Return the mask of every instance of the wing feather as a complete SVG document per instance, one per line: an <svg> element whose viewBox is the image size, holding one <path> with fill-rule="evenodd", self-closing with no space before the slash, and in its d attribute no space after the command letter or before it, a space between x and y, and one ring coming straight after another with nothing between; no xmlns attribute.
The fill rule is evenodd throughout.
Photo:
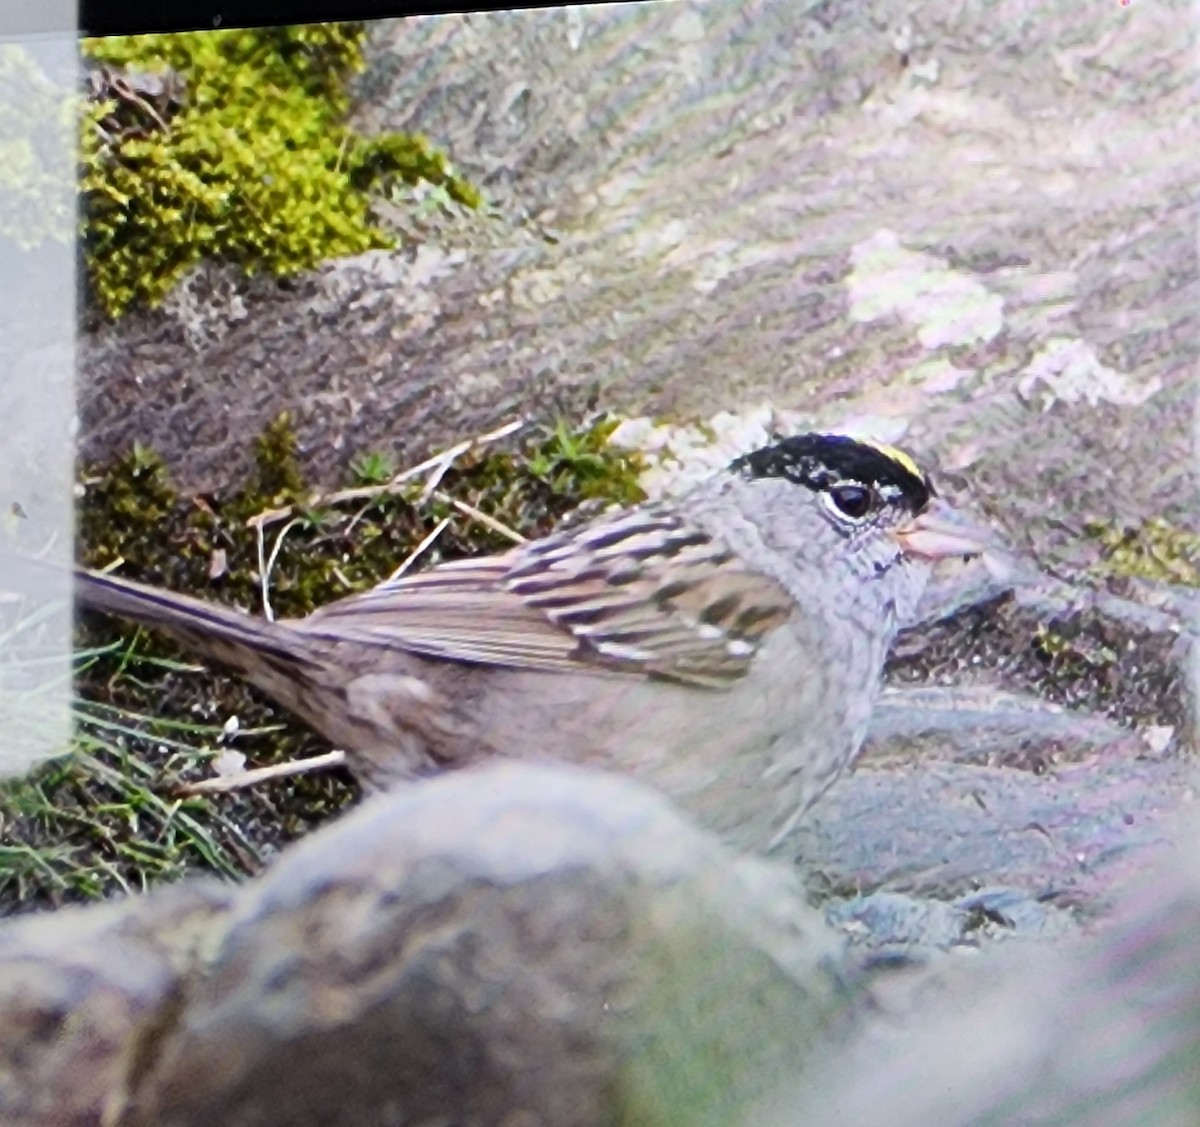
<svg viewBox="0 0 1200 1127"><path fill-rule="evenodd" d="M451 562L330 604L294 625L308 633L404 650L424 657L546 671L565 671L583 666L619 674L651 675L709 688L725 687L745 674L763 638L789 618L794 604L780 584L742 565L722 542L670 511L649 505L582 528L569 530L492 557Z"/></svg>

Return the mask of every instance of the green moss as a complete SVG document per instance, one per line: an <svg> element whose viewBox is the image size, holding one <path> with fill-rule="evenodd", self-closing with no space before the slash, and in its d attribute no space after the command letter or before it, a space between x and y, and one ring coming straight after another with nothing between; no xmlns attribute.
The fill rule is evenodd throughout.
<svg viewBox="0 0 1200 1127"><path fill-rule="evenodd" d="M234 744L256 766L327 750L316 736L242 682L196 666L191 655L160 636L88 613L79 626L81 704L74 753L0 790L0 823L9 831L0 852L0 913L149 886L197 867L234 877L257 871L261 855L317 826L358 797L345 772L294 778L232 796L176 802L170 792L179 781L208 775L228 717L237 716L242 734ZM401 496L385 492L343 503L315 502L297 461L295 436L284 414L256 441L256 468L247 481L218 493L190 497L177 491L157 454L139 445L107 467L91 466L81 473L77 556L94 567L122 560L121 574L261 613L260 544L253 518L284 505L295 506L287 516L263 526L262 559L271 560L269 595L276 617L294 616L388 576L445 515L452 521L415 566L509 548L509 540L435 498L418 507L425 480L416 478ZM615 423L603 417L530 428L500 443L458 457L439 482L438 493L459 499L529 537L545 534L580 505L630 504L644 498L637 481L644 464L638 455L606 445ZM350 485L379 485L395 472L384 454L356 458Z"/></svg>
<svg viewBox="0 0 1200 1127"><path fill-rule="evenodd" d="M1200 586L1200 535L1176 527L1162 518L1151 518L1136 528L1126 527L1118 528L1101 521L1089 521L1084 531L1104 548L1105 556L1096 569L1101 576L1131 577L1160 582Z"/></svg>
<svg viewBox="0 0 1200 1127"><path fill-rule="evenodd" d="M370 192L397 180L438 184L462 205L478 206L478 191L455 174L445 157L420 136L404 134L363 137L346 128L347 79L363 67L361 23L107 38L85 41L85 58L118 74L122 83L104 83L105 70L98 70L101 99L88 106L83 122L81 192L88 283L92 298L113 318L136 304L156 305L186 272L204 258L235 263L248 273L293 274L326 259L392 245L392 237L372 220Z"/></svg>
<svg viewBox="0 0 1200 1127"><path fill-rule="evenodd" d="M388 134L377 137L357 139L347 157L346 165L352 184L361 191L373 189L385 190L391 185L397 183L412 185L421 182L432 185L443 194L441 202L453 201L473 209L479 207L483 201L480 192L467 181L453 174L450 165L440 153L430 147L428 141L419 135L405 134Z"/></svg>
<svg viewBox="0 0 1200 1127"><path fill-rule="evenodd" d="M525 471L543 483L555 494L586 500L599 499L620 504L633 504L645 498L638 480L637 464L631 463L621 467L626 472L613 472L617 464L607 441L618 424L617 420L605 420L583 430L575 430L564 420L559 420L554 427L545 430L539 448L530 454L524 464Z"/></svg>
<svg viewBox="0 0 1200 1127"><path fill-rule="evenodd" d="M298 501L302 498L305 487L298 460L298 445L289 414L285 410L274 420L255 441L255 475L248 494L257 500L268 500L270 504L281 505Z"/></svg>
<svg viewBox="0 0 1200 1127"><path fill-rule="evenodd" d="M120 558L124 546L145 536L147 529L160 528L174 512L178 499L168 480L164 464L157 454L136 443L129 453L103 472L95 470L84 474L81 484L85 501L77 510L77 533L86 561L99 565L106 565Z"/></svg>

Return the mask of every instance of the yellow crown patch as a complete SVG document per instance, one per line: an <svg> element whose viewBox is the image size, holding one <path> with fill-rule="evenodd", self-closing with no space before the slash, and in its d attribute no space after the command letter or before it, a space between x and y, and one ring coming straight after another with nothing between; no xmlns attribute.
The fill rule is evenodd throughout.
<svg viewBox="0 0 1200 1127"><path fill-rule="evenodd" d="M867 438L860 438L862 443L871 447L897 463L906 471L919 479L924 479L925 475L912 457L905 452L893 446Z"/></svg>

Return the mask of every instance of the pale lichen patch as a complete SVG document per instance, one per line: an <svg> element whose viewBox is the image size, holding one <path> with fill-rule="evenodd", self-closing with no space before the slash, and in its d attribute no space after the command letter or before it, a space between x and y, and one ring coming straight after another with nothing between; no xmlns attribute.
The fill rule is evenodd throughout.
<svg viewBox="0 0 1200 1127"><path fill-rule="evenodd" d="M855 246L851 252L852 270L846 279L850 302L849 319L864 324L895 315L916 328L920 344L931 350L943 345L969 345L992 340L1003 327L1003 299L973 278L951 269L937 257L905 248L895 233L884 228Z"/></svg>

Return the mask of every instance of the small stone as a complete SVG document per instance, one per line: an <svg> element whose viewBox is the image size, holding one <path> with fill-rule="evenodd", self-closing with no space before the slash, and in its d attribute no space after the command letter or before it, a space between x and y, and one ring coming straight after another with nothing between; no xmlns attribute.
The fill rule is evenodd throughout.
<svg viewBox="0 0 1200 1127"><path fill-rule="evenodd" d="M224 778L234 776L240 773L245 769L246 757L243 753L230 749L226 749L213 759L212 764L213 773L218 777Z"/></svg>
<svg viewBox="0 0 1200 1127"><path fill-rule="evenodd" d="M1174 726L1168 725L1149 725L1141 729L1141 736L1152 752L1157 755L1162 754L1168 749L1175 734Z"/></svg>

